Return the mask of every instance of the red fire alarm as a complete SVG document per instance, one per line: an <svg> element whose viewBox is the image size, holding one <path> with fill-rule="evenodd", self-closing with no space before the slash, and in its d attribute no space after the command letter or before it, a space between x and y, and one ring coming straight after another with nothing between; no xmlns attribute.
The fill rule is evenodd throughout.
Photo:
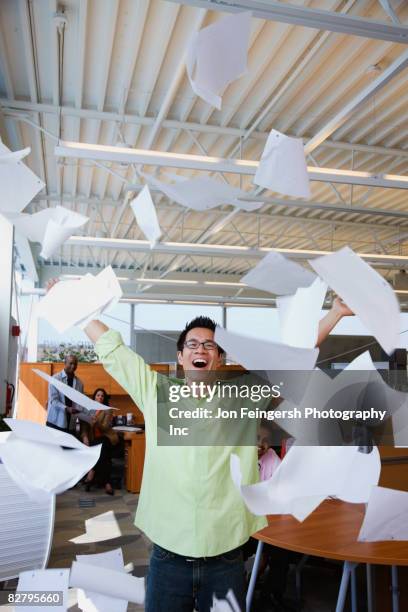
<svg viewBox="0 0 408 612"><path fill-rule="evenodd" d="M19 337L20 335L20 326L18 325L13 325L11 328L11 335L14 337Z"/></svg>

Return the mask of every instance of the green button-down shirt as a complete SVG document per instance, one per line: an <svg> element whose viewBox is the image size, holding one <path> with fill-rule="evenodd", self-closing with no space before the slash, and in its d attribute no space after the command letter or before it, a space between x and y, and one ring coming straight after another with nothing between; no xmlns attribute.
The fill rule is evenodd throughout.
<svg viewBox="0 0 408 612"><path fill-rule="evenodd" d="M241 458L242 483L253 483L259 480L256 448L249 446L158 446L157 441L157 405L158 389L163 385L174 384L175 380L171 380L151 370L142 358L125 346L119 332L110 330L100 337L95 346L99 358L108 372L129 394L144 414L146 430L146 450L142 485L134 524L155 543L177 554L194 557L204 557L218 555L233 549L247 541L250 535L267 525L265 517L256 517L247 510L230 477L230 456L233 452Z"/></svg>

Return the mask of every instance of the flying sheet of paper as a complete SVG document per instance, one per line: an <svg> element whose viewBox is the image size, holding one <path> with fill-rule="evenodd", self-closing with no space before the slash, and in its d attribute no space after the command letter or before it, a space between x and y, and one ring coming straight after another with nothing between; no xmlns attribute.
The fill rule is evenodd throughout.
<svg viewBox="0 0 408 612"><path fill-rule="evenodd" d="M368 503L362 525L358 537L358 541L363 542L389 541L391 540L408 541L408 492L376 486L372 490Z"/></svg>
<svg viewBox="0 0 408 612"><path fill-rule="evenodd" d="M327 285L317 277L311 286L304 288L299 288L293 296L282 296L277 298L277 303L280 327L280 338L283 343L292 346L307 348L315 348L318 336L318 328L321 315L321 310L327 290Z"/></svg>
<svg viewBox="0 0 408 612"><path fill-rule="evenodd" d="M136 198L131 201L130 204L136 219L137 224L151 244L151 248L158 241L162 233L160 227L155 206L150 193L149 187L146 185L141 191Z"/></svg>
<svg viewBox="0 0 408 612"><path fill-rule="evenodd" d="M31 150L30 146L25 148L14 152L4 153L0 153L0 164L4 164L15 163L23 159L30 154Z"/></svg>
<svg viewBox="0 0 408 612"><path fill-rule="evenodd" d="M225 599L219 599L213 594L213 603L210 612L242 612L239 606L233 591L230 589L227 593Z"/></svg>
<svg viewBox="0 0 408 612"><path fill-rule="evenodd" d="M33 368L32 371L59 390L64 396L69 398L75 403L89 411L104 410L119 410L113 407L104 405L88 397L84 394L66 384L52 376L51 376L40 370Z"/></svg>
<svg viewBox="0 0 408 612"><path fill-rule="evenodd" d="M21 161L17 161L14 163L6 163L0 164L0 212L20 213L40 191L44 188L45 184ZM12 153L0 140L0 156L5 155L9 155Z"/></svg>
<svg viewBox="0 0 408 612"><path fill-rule="evenodd" d="M257 210L263 206L263 202L248 202L239 200L247 195L244 191L210 177L200 177L192 179L186 179L177 175L172 174L168 175L175 183L165 183L156 179L151 175L143 174L146 180L165 194L170 199L187 208L201 212L225 204L230 204L242 210L251 211Z"/></svg>
<svg viewBox="0 0 408 612"><path fill-rule="evenodd" d="M70 540L72 542L76 544L81 544L99 542L120 537L122 534L113 511L109 511L86 520L85 523L85 533Z"/></svg>
<svg viewBox="0 0 408 612"><path fill-rule="evenodd" d="M285 410L293 410L295 406L300 409L311 406L323 410L331 409L343 412L363 409L363 402L371 408L382 410L386 412L384 420L374 419L368 419L364 421L369 429L367 433L376 433L371 428L384 423L387 418L403 409L407 402L407 395L388 386L375 368L367 351L351 362L333 379L323 371L318 369L312 372L308 378L301 378L297 375L285 385L285 401L279 407L283 414ZM343 432L341 419L330 419L306 418L298 419L275 417L275 423L286 432L297 440L299 445L319 445L323 443L341 446L352 433L350 430ZM353 425L361 426L355 419Z"/></svg>
<svg viewBox="0 0 408 612"><path fill-rule="evenodd" d="M51 495L61 493L76 484L96 463L100 455L101 445L90 447L83 445L83 450L72 448L65 450L58 446L50 444L45 444L18 437L13 433L1 447L1 459L9 475L32 499L41 501L45 500Z"/></svg>
<svg viewBox="0 0 408 612"><path fill-rule="evenodd" d="M91 591L85 591L79 588L77 592L78 602L78 606L85 612L112 612L113 609L116 612L126 612L128 604L127 600L114 598ZM77 562L93 566L100 567L117 571L125 572L122 550L120 548L102 553L83 555L76 555Z"/></svg>
<svg viewBox="0 0 408 612"><path fill-rule="evenodd" d="M387 353L391 354L398 345L400 325L400 310L397 298L389 283L368 264L348 247L343 247L340 251L308 261L316 272L343 300L361 320L362 322L375 337Z"/></svg>
<svg viewBox="0 0 408 612"><path fill-rule="evenodd" d="M250 511L257 515L276 514L291 514L302 522L325 498L332 495L349 502L362 503L368 500L372 487L378 484L381 466L378 450L375 446L370 454L360 453L358 446L298 446L294 444L270 479L253 485L243 485L239 458L235 455L231 455L231 476Z"/></svg>
<svg viewBox="0 0 408 612"><path fill-rule="evenodd" d="M260 186L285 195L302 198L310 198L311 194L310 190L309 177L305 158L303 142L301 138L297 138L289 137L281 133L276 130L272 130L268 138L257 169L253 182Z"/></svg>
<svg viewBox="0 0 408 612"><path fill-rule="evenodd" d="M66 612L68 604L68 590L70 569L44 569L42 570L35 570L25 571L20 573L16 592L27 592L32 593L42 591L46 594L52 592L62 592L62 601L61 605L55 605L54 603L41 605L37 604L29 605L30 604L18 606L25 612L49 612L50 609L56 612Z"/></svg>
<svg viewBox="0 0 408 612"><path fill-rule="evenodd" d="M97 593L121 600L125 600L140 605L144 603L145 593L144 578L139 578L128 575L124 572L86 564L81 562L73 561L70 576L70 586Z"/></svg>
<svg viewBox="0 0 408 612"><path fill-rule="evenodd" d="M313 283L316 278L315 274L296 263L286 258L278 252L272 251L265 256L258 264L243 277L241 278L241 282L260 290L280 295L292 295L299 287L308 287Z"/></svg>
<svg viewBox="0 0 408 612"><path fill-rule="evenodd" d="M188 48L186 65L188 77L193 91L208 103L220 110L222 103L221 95L228 84L242 76L247 70L247 58L251 21L251 12L241 12L224 18L194 34Z"/></svg>
<svg viewBox="0 0 408 612"><path fill-rule="evenodd" d="M56 206L58 207L45 209L33 214L22 214L9 219L15 225L16 229L28 238L31 242L40 242L43 246L40 254L43 258L48 259L72 234L89 221L89 218L78 213L65 208L61 206Z"/></svg>
<svg viewBox="0 0 408 612"><path fill-rule="evenodd" d="M78 280L61 281L53 286L52 288L38 304L36 311L37 316L46 319L59 333L63 333L70 328L82 322L92 314L101 313L109 307L118 302L122 294L119 282L111 266L110 265L95 277L89 274Z"/></svg>
<svg viewBox="0 0 408 612"><path fill-rule="evenodd" d="M26 420L11 418L5 418L4 421L19 438L32 441L55 446L62 446L68 448L74 448L78 450L85 450L89 448L72 435L56 429L34 422Z"/></svg>
<svg viewBox="0 0 408 612"><path fill-rule="evenodd" d="M279 343L262 340L236 334L217 326L215 333L215 342L221 346L227 353L231 357L237 362L249 370L264 370L268 371L287 370L312 370L315 365L319 351L316 349L298 348Z"/></svg>

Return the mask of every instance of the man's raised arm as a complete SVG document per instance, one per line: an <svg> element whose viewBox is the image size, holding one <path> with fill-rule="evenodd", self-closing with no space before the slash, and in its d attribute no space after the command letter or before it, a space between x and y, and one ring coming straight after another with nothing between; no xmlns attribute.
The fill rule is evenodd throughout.
<svg viewBox="0 0 408 612"><path fill-rule="evenodd" d="M319 321L318 335L316 347L320 347L320 346L343 316L350 316L354 314L346 304L338 297L336 297L331 308L325 316Z"/></svg>
<svg viewBox="0 0 408 612"><path fill-rule="evenodd" d="M84 329L84 331L90 340L95 344L102 335L110 329L106 325L98 320L92 320Z"/></svg>

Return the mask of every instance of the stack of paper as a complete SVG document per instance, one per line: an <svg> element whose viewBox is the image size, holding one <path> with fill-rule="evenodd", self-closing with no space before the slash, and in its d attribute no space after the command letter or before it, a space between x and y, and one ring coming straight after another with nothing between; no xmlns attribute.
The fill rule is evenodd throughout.
<svg viewBox="0 0 408 612"><path fill-rule="evenodd" d="M251 12L242 12L221 19L215 23L203 29L194 35L189 45L187 59L187 72L193 91L208 103L220 110L222 102L221 95L227 85L244 74L247 69L247 56L249 41L251 16Z"/></svg>
<svg viewBox="0 0 408 612"><path fill-rule="evenodd" d="M162 233L160 227L156 211L150 192L149 187L146 185L142 190L137 197L133 199L130 203L138 225L146 237L150 242L152 248L159 239Z"/></svg>
<svg viewBox="0 0 408 612"><path fill-rule="evenodd" d="M20 213L40 191L44 188L45 184L20 160L25 156L25 150L12 153L0 140L0 158L3 157L4 163L0 163L0 212Z"/></svg>
<svg viewBox="0 0 408 612"><path fill-rule="evenodd" d="M276 130L272 130L268 138L257 169L253 182L260 186L282 194L295 197L308 198L311 196L308 172L304 152L304 146L301 138L297 138L289 137L281 133Z"/></svg>
<svg viewBox="0 0 408 612"><path fill-rule="evenodd" d="M315 274L296 263L286 258L278 252L273 251L267 254L251 271L241 278L241 282L260 290L280 295L289 295L294 294L299 287L309 287L316 278Z"/></svg>
<svg viewBox="0 0 408 612"><path fill-rule="evenodd" d="M318 275L334 290L360 319L367 328L375 337L387 353L391 354L398 345L400 326L400 314L399 303L391 286L385 279L348 247L345 247L334 253L308 261Z"/></svg>
<svg viewBox="0 0 408 612"><path fill-rule="evenodd" d="M358 537L358 541L366 542L387 541L393 540L400 541L408 541L408 492L402 491L376 486L372 488L365 515Z"/></svg>
<svg viewBox="0 0 408 612"><path fill-rule="evenodd" d="M34 598L34 593L43 592L46 598L51 596L51 599L46 600L43 605L34 602L30 605L28 597L26 605L20 605L25 612L49 612L50 609L56 612L66 612L68 605L69 569L48 569L44 570L33 570L20 572L16 593L27 593ZM62 599L59 606L54 601L54 597L59 598L61 593Z"/></svg>
<svg viewBox="0 0 408 612"><path fill-rule="evenodd" d="M31 215L27 214L23 214L16 216L9 216L10 221L13 223L17 230L33 242L41 242L42 248L40 255L47 260L72 234L89 221L89 218L60 206L55 208L47 208Z"/></svg>
<svg viewBox="0 0 408 612"><path fill-rule="evenodd" d="M87 322L97 317L107 309L117 303L122 295L122 291L112 268L110 265L94 278L90 273L79 280L62 281L54 285L48 293L38 304L36 312L38 316L47 320L59 333L63 333L71 327L77 325L86 326Z"/></svg>
<svg viewBox="0 0 408 612"><path fill-rule="evenodd" d="M72 542L76 544L94 543L116 538L122 535L120 528L113 511L108 511L85 521L85 533L70 540Z"/></svg>
<svg viewBox="0 0 408 612"><path fill-rule="evenodd" d="M81 443L72 435L32 422L13 419L4 419L13 432L1 446L1 459L10 477L33 499L44 499L53 494L58 494L75 485L97 462L100 454L101 445L89 447Z"/></svg>
<svg viewBox="0 0 408 612"><path fill-rule="evenodd" d="M164 193L170 200L174 201L183 206L200 212L226 204L230 204L242 210L249 211L257 210L263 206L263 202L258 202L244 201L240 199L245 197L247 193L228 184L209 177L201 177L192 179L188 179L172 174L167 175L175 182L171 183L165 183L157 179L151 175L143 174L144 178L152 185Z"/></svg>
<svg viewBox="0 0 408 612"><path fill-rule="evenodd" d="M231 475L234 483L250 511L256 515L279 514L292 514L297 520L302 521L319 506L326 497L334 496L352 503L362 503L368 501L372 487L378 484L381 467L381 463L378 449L374 448L369 454L362 453L357 446L344 447L310 446L306 447L293 445L271 478L260 483L249 485L242 485L242 476L239 457L231 454Z"/></svg>

